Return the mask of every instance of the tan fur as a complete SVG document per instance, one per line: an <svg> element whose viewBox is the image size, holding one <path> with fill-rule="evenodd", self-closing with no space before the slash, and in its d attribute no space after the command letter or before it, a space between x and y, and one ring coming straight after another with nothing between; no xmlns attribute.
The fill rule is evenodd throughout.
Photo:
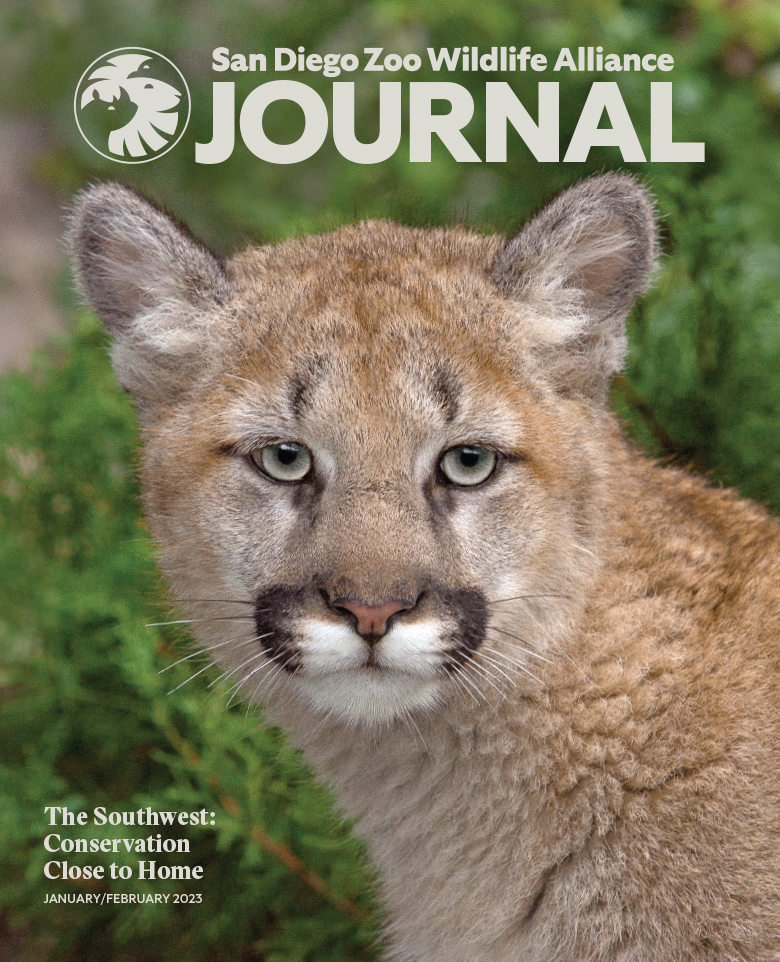
<svg viewBox="0 0 780 962"><path fill-rule="evenodd" d="M389 914L387 958L401 962L765 962L780 957L780 529L759 507L677 471L659 469L629 448L604 403L609 377L623 362L625 314L646 285L656 251L654 215L646 191L628 177L608 175L580 183L556 200L510 243L457 230L426 231L373 222L242 253L223 265L161 213L122 187L99 185L78 199L71 234L81 283L117 339L116 371L137 398L143 421L145 504L173 590L200 624L198 635L249 700L262 700L358 822L377 866ZM437 471L443 452L463 443L487 445L502 455L494 477L471 489L448 484ZM369 649L334 602L346 597L370 606L401 598L410 603L372 650L382 670L363 664ZM308 446L315 475L298 485L269 480L250 463L251 452L283 439ZM248 611L256 622L209 620Z"/></svg>

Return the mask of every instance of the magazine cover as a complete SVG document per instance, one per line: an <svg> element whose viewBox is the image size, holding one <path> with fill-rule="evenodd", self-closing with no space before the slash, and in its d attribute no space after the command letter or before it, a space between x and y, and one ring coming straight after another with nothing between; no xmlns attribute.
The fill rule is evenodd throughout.
<svg viewBox="0 0 780 962"><path fill-rule="evenodd" d="M421 0L7 0L0 8L0 860L0 959L16 962L507 962L780 959L780 468L780 15L772 0L491 0L444 3Z"/></svg>

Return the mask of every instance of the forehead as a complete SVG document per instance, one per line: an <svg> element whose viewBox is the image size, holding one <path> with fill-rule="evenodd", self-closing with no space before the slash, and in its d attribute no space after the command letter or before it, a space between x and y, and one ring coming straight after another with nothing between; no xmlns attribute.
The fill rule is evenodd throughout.
<svg viewBox="0 0 780 962"><path fill-rule="evenodd" d="M418 231L383 222L368 222L320 236L308 236L272 247L252 249L234 259L230 265L237 291L235 307L255 333L266 333L300 351L319 341L338 342L342 350L378 339L401 349L409 340L462 337L471 329L483 325L490 307L497 303L489 275L501 240L457 230Z"/></svg>
<svg viewBox="0 0 780 962"><path fill-rule="evenodd" d="M495 294L489 275L500 241L462 231L422 231L379 222L369 222L317 237L306 237L273 247L250 250L231 264L239 292L234 305L247 338L247 360L261 367L272 352L276 372L290 376L294 367L310 377L334 370L347 360L357 377L389 376L396 370L445 383L449 374L447 361L486 358L496 349L501 301Z"/></svg>
<svg viewBox="0 0 780 962"><path fill-rule="evenodd" d="M236 304L247 345L235 375L262 386L269 403L298 419L315 414L332 418L345 403L355 406L355 415L380 414L383 409L414 418L436 413L451 421L464 411L476 386L481 384L480 397L506 398L513 388L512 357L500 337L503 303L493 290L489 274L500 241L459 231L417 231L382 223L368 223L320 237L308 237L272 248L250 251L232 264L241 292Z"/></svg>

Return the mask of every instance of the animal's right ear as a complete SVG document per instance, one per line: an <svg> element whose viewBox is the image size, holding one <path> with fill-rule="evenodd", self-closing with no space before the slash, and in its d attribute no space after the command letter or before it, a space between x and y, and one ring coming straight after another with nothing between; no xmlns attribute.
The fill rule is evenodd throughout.
<svg viewBox="0 0 780 962"><path fill-rule="evenodd" d="M86 297L114 339L112 359L120 383L133 394L143 412L181 392L197 378L207 359L204 344L209 317L226 298L229 288L221 261L190 235L172 217L127 187L112 183L96 185L77 196L72 212L68 237L77 280Z"/></svg>

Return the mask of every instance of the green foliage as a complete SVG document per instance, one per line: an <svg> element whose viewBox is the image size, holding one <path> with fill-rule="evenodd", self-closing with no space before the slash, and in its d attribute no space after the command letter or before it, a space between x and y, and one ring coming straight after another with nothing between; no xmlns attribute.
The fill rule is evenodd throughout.
<svg viewBox="0 0 780 962"><path fill-rule="evenodd" d="M665 253L654 289L631 318L628 375L615 381L614 402L633 437L654 454L699 469L780 511L780 16L774 0L729 5L706 0L309 0L260 4L255 0L119 0L7 0L0 8L0 97L5 108L47 113L56 141L39 165L39 178L66 197L93 178L126 179L161 199L217 249L224 252L250 237L271 240L371 216L430 225L460 221L480 230L512 231L552 194L589 172L626 167L648 180L660 203ZM197 670L189 661L157 674L187 652L186 636L175 628L144 628L168 617L167 602L139 516L135 475L135 429L130 405L113 384L99 334L86 318L67 356L4 380L0 410L0 640L3 647L0 768L2 802L0 894L11 928L22 926L30 945L55 960L356 960L372 958L374 933L370 885L359 848L330 812L329 801L275 733L213 693L201 675L169 694ZM236 80L239 103L255 85L276 75L211 73L211 50L218 45L246 53L303 45L308 52L361 52L367 45L402 54L464 44L529 46L553 59L560 47L599 46L614 53L672 53L673 74L514 74L510 84L534 116L539 79L560 81L562 155L593 80L616 80L648 157L651 80L674 82L674 140L706 142L705 164L624 164L617 148L594 148L584 164L539 164L511 131L507 163L457 163L435 144L432 164L409 163L407 134L394 157L379 165L351 165L327 142L311 160L287 167L262 163L239 143L229 161L215 167L193 164L194 143L211 140L211 81ZM178 808L215 811L216 826L187 830L193 846L187 863L205 865L202 906L50 906L41 901L56 886L42 878L43 807L54 803L84 809ZM72 93L83 70L103 52L132 43L161 51L181 66L193 92L194 114L181 145L154 163L127 168L102 159L82 142L72 118ZM417 74L341 75L358 86L357 133L364 142L376 137L379 80L454 80L472 90L476 114L465 135L483 156L484 82L506 77L482 73L434 74L426 65ZM297 138L302 120L293 104L268 108L267 132L281 141ZM111 891L169 891L172 884L114 882ZM279 75L311 84L329 101L329 80L312 73ZM101 891L75 882L62 891Z"/></svg>

